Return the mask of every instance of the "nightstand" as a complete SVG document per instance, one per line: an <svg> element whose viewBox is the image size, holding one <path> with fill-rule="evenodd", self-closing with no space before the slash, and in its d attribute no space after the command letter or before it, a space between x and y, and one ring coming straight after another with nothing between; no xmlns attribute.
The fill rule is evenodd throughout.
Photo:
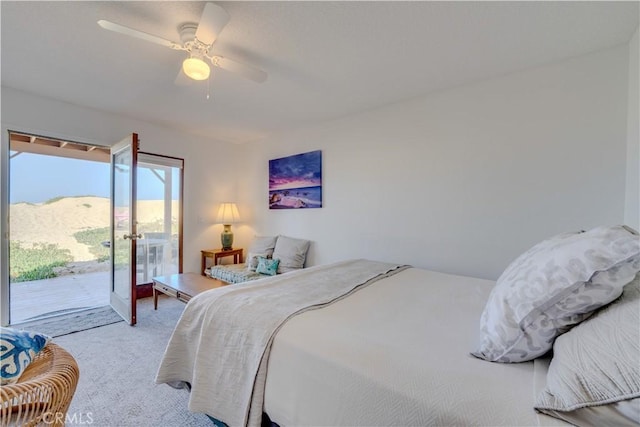
<svg viewBox="0 0 640 427"><path fill-rule="evenodd" d="M218 265L218 259L223 257L234 256L233 263L238 264L242 262L243 254L243 249L241 248L239 249L235 249L227 250L217 249L201 250L201 273L204 277L205 274L204 271L206 267L206 258L213 258L213 265Z"/></svg>

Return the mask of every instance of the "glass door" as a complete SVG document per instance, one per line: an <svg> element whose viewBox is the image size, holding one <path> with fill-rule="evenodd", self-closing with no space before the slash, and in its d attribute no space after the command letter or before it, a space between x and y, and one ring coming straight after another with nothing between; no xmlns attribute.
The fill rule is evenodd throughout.
<svg viewBox="0 0 640 427"><path fill-rule="evenodd" d="M111 232L111 281L110 304L131 326L136 324L136 262L137 240L140 236L137 231L136 196L138 135L135 133L111 147L111 215L112 219Z"/></svg>
<svg viewBox="0 0 640 427"><path fill-rule="evenodd" d="M137 232L141 237L137 239L136 273L137 285L152 283L152 277L174 274L182 272L182 194L183 160L176 158L140 152L138 156L137 169Z"/></svg>

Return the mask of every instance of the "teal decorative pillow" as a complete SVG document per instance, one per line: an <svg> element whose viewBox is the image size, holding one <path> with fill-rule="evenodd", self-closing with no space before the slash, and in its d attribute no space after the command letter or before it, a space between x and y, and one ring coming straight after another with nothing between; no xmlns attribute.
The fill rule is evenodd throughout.
<svg viewBox="0 0 640 427"><path fill-rule="evenodd" d="M258 264L256 270L257 274L258 273L274 276L277 272L280 259L268 259L264 257L258 257Z"/></svg>
<svg viewBox="0 0 640 427"><path fill-rule="evenodd" d="M258 264L258 258L260 257L271 258L269 257L271 256L266 253L259 253L249 252L247 255L245 262L247 269L247 270L255 272Z"/></svg>
<svg viewBox="0 0 640 427"><path fill-rule="evenodd" d="M12 384L16 382L33 359L47 344L51 339L50 337L42 334L8 328L0 327L0 384L5 385Z"/></svg>

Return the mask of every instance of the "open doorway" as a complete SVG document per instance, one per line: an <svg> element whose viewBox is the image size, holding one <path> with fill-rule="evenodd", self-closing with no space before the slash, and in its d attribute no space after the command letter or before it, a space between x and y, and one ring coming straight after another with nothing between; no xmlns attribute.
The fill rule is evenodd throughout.
<svg viewBox="0 0 640 427"><path fill-rule="evenodd" d="M9 144L8 214L9 218L7 262L9 272L8 293L8 304L3 303L9 314L8 322L3 315L3 322L12 324L108 305L111 284L110 269L111 204L110 197L110 148L42 137L10 131ZM141 289L139 296L144 296L146 288L151 288L152 277L180 272L182 268L182 196L183 160L146 153L140 153L138 167L138 229L142 237L138 242L136 253L136 281ZM124 221L117 222L117 204L113 228L129 227Z"/></svg>
<svg viewBox="0 0 640 427"><path fill-rule="evenodd" d="M100 243L109 237L110 220L109 181L109 148L52 139L12 132L9 141L9 249L8 253L10 318L11 324L110 304L109 303L109 250Z"/></svg>

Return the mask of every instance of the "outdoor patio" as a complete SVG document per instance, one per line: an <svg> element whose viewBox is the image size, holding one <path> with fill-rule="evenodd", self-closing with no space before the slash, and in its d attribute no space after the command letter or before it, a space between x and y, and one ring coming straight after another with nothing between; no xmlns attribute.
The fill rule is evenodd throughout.
<svg viewBox="0 0 640 427"><path fill-rule="evenodd" d="M11 317L11 324L16 324L22 322L52 315L66 313L91 308L109 305L110 293L109 271L87 273L71 274L50 279L13 283L10 285Z"/></svg>

